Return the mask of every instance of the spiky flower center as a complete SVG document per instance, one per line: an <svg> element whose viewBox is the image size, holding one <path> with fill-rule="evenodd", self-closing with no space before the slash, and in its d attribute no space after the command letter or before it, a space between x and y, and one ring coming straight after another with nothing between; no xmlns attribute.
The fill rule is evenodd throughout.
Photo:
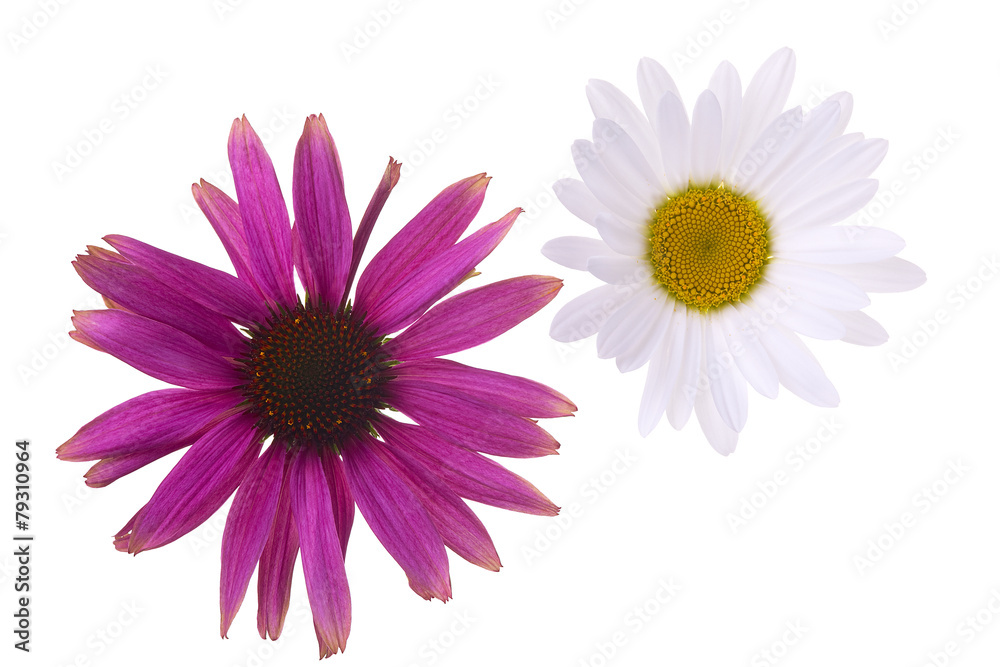
<svg viewBox="0 0 1000 667"><path fill-rule="evenodd" d="M258 428L291 444L311 441L338 446L344 436L369 430L371 418L383 406L384 386L388 379L389 360L380 358L381 339L374 336L362 319L354 315L349 306L336 310L317 305L300 306L279 312L250 333L247 356L241 360L247 380L242 392L250 404L250 411L258 417Z"/></svg>
<svg viewBox="0 0 1000 667"><path fill-rule="evenodd" d="M721 185L716 187L692 187L668 200L656 210L650 225L650 260L654 270L654 277L677 299L694 308L705 311L738 301L758 280L768 259L767 242L767 223L755 202Z"/></svg>

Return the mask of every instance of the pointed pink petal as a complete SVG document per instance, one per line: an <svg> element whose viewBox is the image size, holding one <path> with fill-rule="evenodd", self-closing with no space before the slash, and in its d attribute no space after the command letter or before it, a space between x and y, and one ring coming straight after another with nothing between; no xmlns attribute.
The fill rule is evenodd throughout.
<svg viewBox="0 0 1000 667"><path fill-rule="evenodd" d="M116 550L121 552L128 553L129 538L136 521L143 509L139 509L129 520L115 535L113 544Z"/></svg>
<svg viewBox="0 0 1000 667"><path fill-rule="evenodd" d="M303 253L303 242L300 235L301 226L297 222L293 222L291 233L291 243L293 263L298 272L300 280L303 285L312 285L316 283L316 278L309 263L305 259Z"/></svg>
<svg viewBox="0 0 1000 667"><path fill-rule="evenodd" d="M351 221L345 194L342 168L335 144L322 114L308 116L301 137L296 147L293 178L293 204L296 228L301 242L302 264L309 266L304 283L307 294L336 308L341 301L350 267L352 250Z"/></svg>
<svg viewBox="0 0 1000 667"><path fill-rule="evenodd" d="M202 306L193 300L167 287L148 272L126 261L118 253L100 252L92 246L90 255L78 255L73 264L77 272L86 284L106 298L111 299L118 307L159 322L171 325L224 355L236 356L244 349L244 340L227 318Z"/></svg>
<svg viewBox="0 0 1000 667"><path fill-rule="evenodd" d="M365 310L381 302L411 273L455 244L472 221L482 205L489 179L485 174L479 174L448 186L440 193L406 225L373 257L359 279L354 306Z"/></svg>
<svg viewBox="0 0 1000 667"><path fill-rule="evenodd" d="M325 447L320 449L320 456L331 497L335 521L341 546L341 550L345 557L355 515L355 503L344 472L342 461L332 448Z"/></svg>
<svg viewBox="0 0 1000 667"><path fill-rule="evenodd" d="M432 471L459 495L467 499L497 507L530 514L553 516L558 513L558 508L533 485L489 458L443 439L423 427L407 424L384 418L379 421L377 429L390 446L405 451Z"/></svg>
<svg viewBox="0 0 1000 667"><path fill-rule="evenodd" d="M446 602L452 596L447 557L443 541L427 512L408 486L383 459L385 445L369 436L365 436L348 446L343 453L345 472L359 509L377 538L406 573L410 587L424 599L438 598Z"/></svg>
<svg viewBox="0 0 1000 667"><path fill-rule="evenodd" d="M432 358L403 362L393 367L392 372L397 378L404 377L419 381L443 390L450 388L459 390L481 401L517 416L539 418L549 418L567 416L576 411L578 407L562 394L544 385L525 378L467 366L450 360Z"/></svg>
<svg viewBox="0 0 1000 667"><path fill-rule="evenodd" d="M407 378L396 378L390 383L391 393L387 398L387 403L431 431L461 446L488 454L516 458L531 458L557 453L559 444L553 437L531 420L512 415L455 390L436 390L428 386L423 386Z"/></svg>
<svg viewBox="0 0 1000 667"><path fill-rule="evenodd" d="M221 558L222 566L220 584L221 636L226 637L230 626L243 601L252 574L259 560L271 530L277 508L284 468L286 447L283 442L273 442L263 455L255 461L237 490L227 518L221 548Z"/></svg>
<svg viewBox="0 0 1000 667"><path fill-rule="evenodd" d="M167 444L145 449L131 453L102 459L93 465L84 475L87 487L96 488L102 488L135 471L169 454L192 444L196 440L195 436L185 440L177 441Z"/></svg>
<svg viewBox="0 0 1000 667"><path fill-rule="evenodd" d="M351 626L351 604L347 578L329 490L319 455L315 449L300 445L292 449L289 473L289 483L292 513L301 543L303 570L317 637L320 647L320 657L324 658L344 650Z"/></svg>
<svg viewBox="0 0 1000 667"><path fill-rule="evenodd" d="M272 163L261 141L245 117L234 120L229 139L228 150L244 232L249 251L250 267L258 285L271 300L286 307L293 307L296 301L293 274L290 224L287 210Z"/></svg>
<svg viewBox="0 0 1000 667"><path fill-rule="evenodd" d="M280 492L274 519L269 536L259 559L258 574L258 604L257 627L262 639L269 637L274 640L279 639L289 604L293 573L299 549L298 535L291 512L289 480L290 456L286 456Z"/></svg>
<svg viewBox="0 0 1000 667"><path fill-rule="evenodd" d="M229 274L159 249L131 238L119 235L109 235L103 238L132 263L144 269L162 283L176 292L225 317L244 326L254 325L267 319L268 310L254 287Z"/></svg>
<svg viewBox="0 0 1000 667"><path fill-rule="evenodd" d="M492 571L499 571L501 564L490 536L480 520L458 495L421 463L399 451L394 451L389 447L382 447L381 458L399 478L405 480L420 503L424 507L447 547L463 558L476 565Z"/></svg>
<svg viewBox="0 0 1000 667"><path fill-rule="evenodd" d="M237 414L223 419L191 446L161 483L137 516L129 541L129 552L134 554L162 546L179 538L209 518L229 497L241 482L260 451L261 439L254 426L255 418L246 414Z"/></svg>
<svg viewBox="0 0 1000 667"><path fill-rule="evenodd" d="M497 282L456 295L435 306L405 331L385 345L384 351L395 360L421 359L440 356L470 348L492 339L516 325L542 308L554 298L563 285L559 279L546 276L523 276Z"/></svg>
<svg viewBox="0 0 1000 667"><path fill-rule="evenodd" d="M164 389L146 393L128 400L106 411L79 429L77 433L56 450L58 458L69 461L84 461L117 456L182 441L188 441L200 435L207 425L243 400L239 393L198 391L183 389Z"/></svg>
<svg viewBox="0 0 1000 667"><path fill-rule="evenodd" d="M192 184L192 193L199 207L210 223L222 242L234 266L237 276L255 286L255 280L250 269L250 256L238 204L221 190L202 178L199 184Z"/></svg>
<svg viewBox="0 0 1000 667"><path fill-rule="evenodd" d="M75 311L72 321L77 330L101 350L121 360L146 374L169 383L193 389L230 389L240 384L242 379L235 365L192 337L168 325L123 310L102 310L98 311Z"/></svg>
<svg viewBox="0 0 1000 667"><path fill-rule="evenodd" d="M358 306L365 315L365 321L380 335L391 333L408 325L418 318L432 305L459 285L475 267L482 260L491 253L507 234L522 210L516 208L499 220L484 227L425 263L398 282L393 290L382 295L379 301L368 304L366 310L359 297Z"/></svg>
<svg viewBox="0 0 1000 667"><path fill-rule="evenodd" d="M400 177L401 164L390 157L388 164L382 178L367 207L354 237L351 265L345 288L345 300L348 295L371 233L379 215L390 193L397 183Z"/></svg>

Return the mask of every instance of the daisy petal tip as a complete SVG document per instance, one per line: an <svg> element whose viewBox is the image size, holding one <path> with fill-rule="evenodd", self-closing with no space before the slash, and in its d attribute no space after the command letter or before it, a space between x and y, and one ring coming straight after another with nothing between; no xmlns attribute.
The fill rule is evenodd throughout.
<svg viewBox="0 0 1000 667"><path fill-rule="evenodd" d="M787 65L794 66L796 61L796 56L794 50L788 46L780 48L771 55L767 60L784 61Z"/></svg>

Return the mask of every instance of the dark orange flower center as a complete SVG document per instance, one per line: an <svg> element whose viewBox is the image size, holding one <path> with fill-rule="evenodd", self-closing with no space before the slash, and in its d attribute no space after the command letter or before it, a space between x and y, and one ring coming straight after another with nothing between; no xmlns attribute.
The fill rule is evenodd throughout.
<svg viewBox="0 0 1000 667"><path fill-rule="evenodd" d="M247 379L242 391L250 403L250 412L258 416L258 429L293 444L309 440L338 446L344 436L369 430L371 417L382 407L389 360L381 358L380 350L383 339L374 336L361 319L353 315L350 306L334 311L322 306L297 306L293 309L279 313L250 333L247 356L241 360Z"/></svg>

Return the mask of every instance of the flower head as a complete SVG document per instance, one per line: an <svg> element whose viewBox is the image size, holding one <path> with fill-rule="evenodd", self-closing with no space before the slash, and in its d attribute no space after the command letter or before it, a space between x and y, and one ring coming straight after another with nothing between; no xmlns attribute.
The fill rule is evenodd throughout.
<svg viewBox="0 0 1000 667"><path fill-rule="evenodd" d="M665 414L675 429L683 428L693 410L710 444L723 455L733 452L747 419L748 386L773 399L780 385L817 406L835 406L839 400L836 390L799 336L876 346L888 338L883 328L861 310L870 303L867 292L904 291L925 281L921 269L895 256L905 245L897 235L880 228L837 224L863 207L876 194L877 181L869 177L887 152L887 141L845 133L853 103L848 93L837 93L807 112L798 107L783 111L794 73L794 53L782 48L766 61L744 91L733 65L723 61L696 102L690 120L675 84L661 64L643 58L637 71L643 112L615 86L593 79L586 89L595 117L592 141L576 140L571 149L582 180L564 179L556 183L556 194L569 211L593 227L600 237L561 237L545 244L544 255L569 268L588 271L606 284L570 301L555 316L550 335L566 343L597 335L597 356L614 359L624 373L648 365L646 384L639 409L639 430L645 437Z"/></svg>
<svg viewBox="0 0 1000 667"><path fill-rule="evenodd" d="M426 599L452 597L446 548L481 567L498 571L501 562L485 528L462 498L530 514L553 515L558 509L532 485L485 456L533 457L556 453L558 443L534 420L569 415L577 408L563 395L536 382L439 358L487 342L536 312L556 296L562 282L547 276L522 276L478 287L440 301L462 283L509 232L520 208L460 240L481 206L489 178L481 173L447 187L375 254L351 291L372 228L401 170L391 159L353 237L339 156L323 116L310 116L296 149L293 179L293 226L270 159L246 118L234 121L228 147L238 201L203 180L193 187L194 197L219 236L235 267L236 277L124 236L105 237L114 250L92 247L73 264L85 282L104 296L108 310L75 312L73 338L177 387L157 390L126 401L94 419L58 449L58 457L72 461L99 460L86 475L88 486L101 487L175 450L189 448L145 504L114 537L117 550L135 554L173 542L206 520L235 492L222 540L221 633L225 636L241 604L254 568L258 569L258 629L262 637L278 638L288 609L292 572L300 552L321 658L345 649L352 611L344 562L356 505L378 539L403 569L413 590ZM389 415L388 408L406 416L412 424ZM297 296L295 272L305 290Z"/></svg>

